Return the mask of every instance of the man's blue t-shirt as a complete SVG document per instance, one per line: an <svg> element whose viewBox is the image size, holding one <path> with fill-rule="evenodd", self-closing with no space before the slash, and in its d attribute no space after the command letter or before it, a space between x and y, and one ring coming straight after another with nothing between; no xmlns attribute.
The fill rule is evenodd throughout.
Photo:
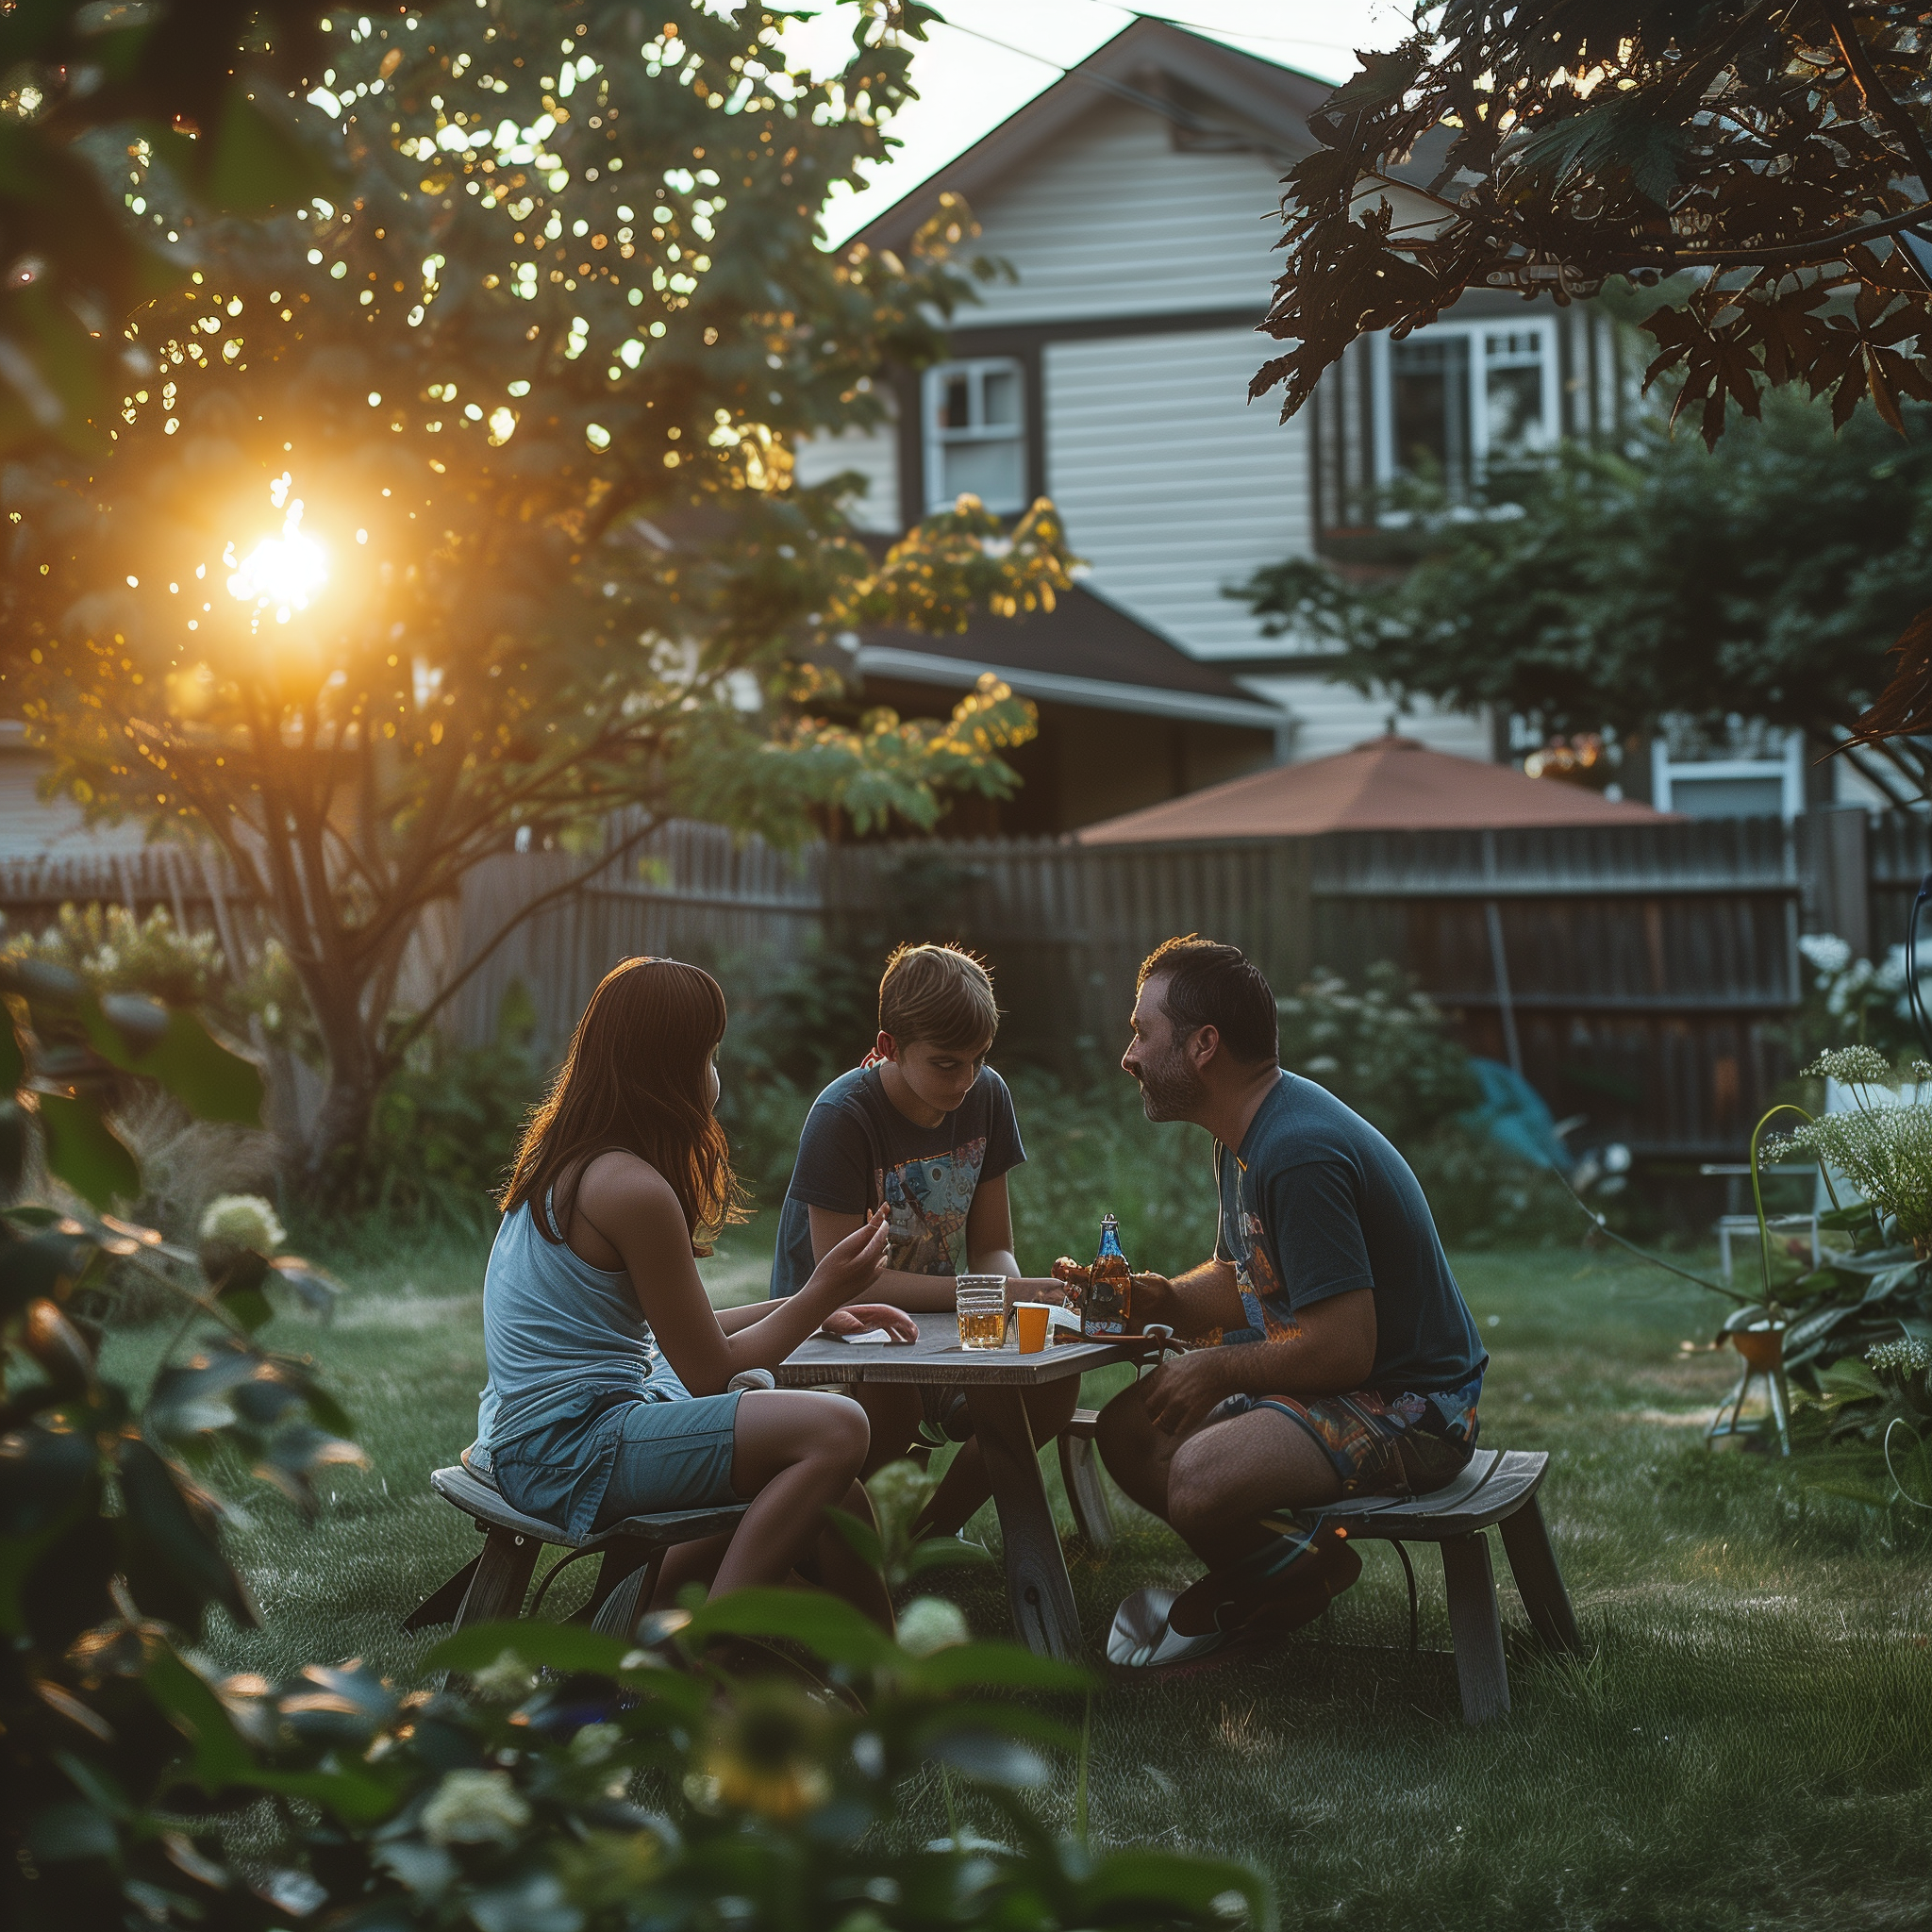
<svg viewBox="0 0 1932 1932"><path fill-rule="evenodd" d="M1380 1132L1318 1084L1284 1071L1233 1154L1216 1144L1221 1222L1216 1257L1233 1261L1248 1326L1222 1334L1225 1345L1284 1339L1294 1329L1296 1312L1328 1297L1366 1288L1374 1292L1377 1349L1368 1388L1385 1395L1450 1393L1473 1382L1489 1363L1474 1321L1453 1276L1421 1187L1402 1156Z"/></svg>
<svg viewBox="0 0 1932 1932"><path fill-rule="evenodd" d="M1010 1094L999 1074L985 1066L960 1106L935 1127L922 1127L898 1111L887 1096L876 1066L841 1075L821 1093L808 1116L781 1216L769 1293L775 1299L802 1289L815 1268L808 1209L813 1208L863 1216L883 1201L888 1208L889 1268L914 1274L952 1275L970 1270L965 1226L977 1186L1005 1174L1026 1159Z"/></svg>

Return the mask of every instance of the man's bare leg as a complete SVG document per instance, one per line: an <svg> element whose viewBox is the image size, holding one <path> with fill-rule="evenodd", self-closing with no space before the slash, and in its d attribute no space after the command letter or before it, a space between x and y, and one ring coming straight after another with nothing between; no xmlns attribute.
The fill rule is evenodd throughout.
<svg viewBox="0 0 1932 1932"><path fill-rule="evenodd" d="M1258 1524L1263 1515L1319 1507L1341 1497L1341 1482L1327 1455L1305 1427L1277 1410L1257 1408L1202 1428L1177 1443L1170 1458L1167 1478L1167 1520L1211 1569L1221 1569L1268 1543L1275 1534Z"/></svg>
<svg viewBox="0 0 1932 1932"><path fill-rule="evenodd" d="M1173 1456L1186 1437L1163 1434L1152 1427L1138 1383L1130 1385L1103 1407L1096 1427L1096 1445L1107 1472L1129 1498L1163 1521L1168 1520L1169 1470Z"/></svg>

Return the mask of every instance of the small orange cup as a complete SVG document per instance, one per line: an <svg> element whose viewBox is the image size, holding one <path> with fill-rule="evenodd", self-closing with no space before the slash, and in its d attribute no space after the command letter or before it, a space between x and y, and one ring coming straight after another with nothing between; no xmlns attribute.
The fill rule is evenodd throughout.
<svg viewBox="0 0 1932 1932"><path fill-rule="evenodd" d="M1020 1303L1015 1306L1019 1352L1024 1353L1042 1352L1046 1346L1049 1325L1049 1307L1046 1304Z"/></svg>

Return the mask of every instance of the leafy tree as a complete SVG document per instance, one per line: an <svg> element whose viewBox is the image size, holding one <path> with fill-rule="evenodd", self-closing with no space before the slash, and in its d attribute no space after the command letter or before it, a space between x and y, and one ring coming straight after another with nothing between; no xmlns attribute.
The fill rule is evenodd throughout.
<svg viewBox="0 0 1932 1932"><path fill-rule="evenodd" d="M1458 709L1493 706L1563 735L1612 724L1624 734L1654 730L1666 717L1688 716L1717 729L1737 714L1845 741L1884 681L1886 646L1932 594L1932 411L1907 408L1904 441L1865 411L1835 432L1825 407L1788 395L1769 399L1760 421L1737 426L1711 454L1654 420L1640 425L1635 446L1623 452L1571 450L1483 518L1415 491L1406 537L1417 560L1405 575L1352 584L1301 560L1259 572L1241 592L1269 625L1321 634L1341 648L1337 672L1361 688L1431 698ZM1925 789L1928 760L1910 741L1888 741L1850 752L1864 773L1901 803Z"/></svg>
<svg viewBox="0 0 1932 1932"><path fill-rule="evenodd" d="M1641 285L1696 271L1689 299L1662 304L1644 324L1658 342L1650 375L1679 373L1674 414L1695 409L1707 443L1719 437L1730 404L1755 417L1764 389L1794 382L1832 397L1835 421L1847 422L1861 393L1896 427L1902 396L1932 399L1932 103L1924 86L1926 12L1906 0L1808 0L1775 8L1746 0L1531 0L1507 8L1450 0L1392 53L1374 54L1312 120L1321 145L1288 175L1286 263L1265 327L1291 347L1257 374L1253 394L1285 384L1284 414L1294 412L1351 341L1378 329L1406 335L1474 287L1575 300L1618 278ZM1436 170L1424 188L1393 183L1387 171L1413 154L1427 154Z"/></svg>
<svg viewBox="0 0 1932 1932"><path fill-rule="evenodd" d="M0 256L9 266L0 289L0 451L58 440L76 444L99 438L115 394L154 371L142 348L119 337L119 319L180 280L192 247L160 209L135 205L124 156L138 156L135 183L151 168L195 207L240 211L298 205L331 185L312 142L323 116L297 101L321 65L320 8L305 0L195 0L194 6L106 6L76 0L43 0L0 10Z"/></svg>
<svg viewBox="0 0 1932 1932"><path fill-rule="evenodd" d="M848 67L820 83L785 68L777 15L670 4L648 18L616 0L453 2L437 11L372 23L332 16L319 104L337 119L346 189L302 219L202 227L193 279L137 320L159 374L126 394L103 461L14 475L8 585L17 642L31 646L7 681L69 791L92 810L211 832L267 909L313 1011L329 1077L306 1171L320 1183L364 1140L375 1094L442 1003L391 1024L394 986L422 910L520 831L562 838L588 855L566 892L623 858L660 814L684 810L785 834L818 808L931 824L947 787L1002 792L1016 780L997 754L1032 732L1031 708L990 682L940 724L822 715L839 692L827 636L859 621L960 629L974 611L1039 608L1068 583L1057 520L1040 504L1008 533L968 498L875 563L840 512L854 478L807 491L791 481L797 438L880 419L869 371L940 354L942 320L971 291L964 208L942 208L908 259L821 248L817 214L833 187L882 154L923 8L866 19Z"/></svg>

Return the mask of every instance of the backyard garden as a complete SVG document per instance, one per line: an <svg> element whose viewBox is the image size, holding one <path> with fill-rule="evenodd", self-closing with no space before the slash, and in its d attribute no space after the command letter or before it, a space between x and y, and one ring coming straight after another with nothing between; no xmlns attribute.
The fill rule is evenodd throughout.
<svg viewBox="0 0 1932 1932"><path fill-rule="evenodd" d="M618 886L704 905L738 938L640 963L709 1003L653 1050L586 1055L584 1088L654 1096L570 1157L621 1143L632 1189L676 1195L658 1271L557 1261L637 1287L605 1300L642 1356L647 1296L683 1295L714 1374L702 1402L746 1392L734 1349L764 1298L812 1098L879 1040L881 963L897 941L972 940L967 873L929 842L960 807L996 808L1043 712L974 654L1081 587L1086 568L1032 473L1005 508L968 492L916 502L890 542L861 517L857 471L808 479L807 448L873 448L931 370L974 369L929 411L939 473L1024 448L993 419L1023 366L950 365L952 330L1010 266L960 193L936 192L894 247L826 240L893 158L917 60L943 20L915 0L844 9L849 39L808 58L788 15L667 0L439 0L329 12L309 0L0 7L0 720L71 841L140 830L69 891L42 851L0 870L0 1921L30 1932L1771 1932L1932 1918L1932 1019L1915 944L1893 955L1873 880L1817 854L1917 830L1932 786L1932 111L1922 8L1820 1L1420 13L1326 97L1293 75L1279 251L1256 227L1250 397L1334 401L1392 344L1451 463L1345 439L1309 467L1311 541L1279 564L1216 586L1377 704L1519 725L1540 748L1508 784L1635 781L1642 741L1842 755L1860 840L1772 821L1729 832L1624 820L1561 910L1533 825L1507 880L1492 826L1442 923L1329 879L1354 932L1379 935L1339 970L1286 900L1177 847L1165 874L1279 944L1273 1010L1248 960L1216 968L1257 999L1286 1067L1182 1025L1162 979L1147 1022L1420 1180L1474 1324L1481 1448L1536 1472L1575 1641L1499 1516L1504 1693L1472 1699L1468 1589L1490 1573L1488 1523L1424 1543L1357 1538L1362 1574L1291 1627L1188 1633L1102 1664L1122 1600L1224 1572L1101 1474L1112 1530L1042 1465L1047 1533L1016 1383L1053 1359L975 1362L965 1398L996 1505L941 1535L921 1516L961 1433L877 1471L861 1495L852 1408L773 1386L865 1310L838 1270L884 1236L860 1224L767 1319L791 1337L747 1374L788 1454L749 1502L770 1580L599 1595L567 1532L454 1465L479 1435L485 1270L525 1126L539 1148L569 1098L545 1013L662 947L573 941L555 984L504 963ZM1037 1008L993 1052L1027 1157L1011 1170L1010 1235L1023 1271L1092 1253L1105 1213L1141 1270L1178 1274L1225 1226L1205 1116L1116 1068L1127 1004L1094 1024L1103 943L1039 911L984 949ZM841 851L876 858L883 898L766 892L758 915L673 874L660 840L695 826L828 875ZM1202 115L1228 105L1110 79L1101 92L1161 121L1161 153L1267 162L1287 151ZM972 670L917 716L868 696L858 640L934 640ZM1593 1036L1580 1008L1508 971L1508 947L1622 973ZM1296 1366L1358 1284L1291 1304L1261 1349L1182 1355ZM1273 1580L1347 1540L1291 1522L1276 1489L1247 1548ZM1141 1338L1059 1356L1096 1409L1135 1379ZM1124 888L1107 907L1113 969L1169 937ZM1459 951L1466 1007L1439 1006L1396 957ZM1572 311L1537 377L1505 306ZM1257 1386L1384 1408L1359 1375ZM1680 1122L1633 1153L1652 1087ZM1732 1187L1722 1261L1709 1240L1721 1175Z"/></svg>
<svg viewBox="0 0 1932 1932"><path fill-rule="evenodd" d="M1925 1584L1932 1520L1863 1476L1874 1501L1850 1500L1821 1460L1707 1452L1703 1432L1736 1377L1735 1357L1712 1351L1713 1298L1633 1259L1574 1241L1540 1248L1457 1254L1454 1263L1493 1360L1484 1394L1484 1442L1550 1452L1544 1506L1587 1645L1577 1661L1541 1657L1506 1589L1514 1709L1502 1728L1469 1732L1458 1710L1439 1574L1422 1548L1420 1653L1409 1655L1407 1589L1392 1551L1375 1550L1362 1581L1317 1624L1265 1657L1164 1686L1116 1688L1042 1705L1087 1733L1081 1750L1055 1755L1031 1804L1049 1825L1108 1846L1159 1846L1238 1857L1269 1876L1281 1923L1660 1928L1916 1924L1932 1884L1932 1855L1917 1826L1932 1775L1932 1605ZM472 1524L430 1493L426 1476L471 1439L482 1370L481 1241L370 1230L324 1253L350 1287L326 1327L296 1308L275 1324L277 1345L312 1356L357 1421L369 1465L327 1470L316 1521L264 1499L232 1542L264 1618L257 1631L217 1621L203 1646L212 1670L292 1678L312 1659L357 1657L399 1684L419 1681L440 1632L407 1639L400 1621L475 1547ZM1183 1580L1193 1565L1174 1536L1114 1494L1118 1543L1105 1562L1073 1544L1070 1564L1084 1627L1097 1640L1121 1595L1144 1582ZM998 1838L1001 1814L928 1767L895 1800L894 1831L912 1841L947 1838L949 1802L962 1830ZM705 1274L721 1306L764 1292L772 1223L764 1217L729 1234ZM938 1587L986 1639L1008 1629L1004 1585L990 1568L945 1571ZM145 1332L115 1342L108 1365L132 1377L147 1366L159 1338ZM580 1568L556 1587L558 1614L588 1589ZM1127 1373L1115 1369L1082 1391L1091 1404ZM969 1531L998 1545L990 1509ZM1141 1231L1122 1202L1126 1240Z"/></svg>

